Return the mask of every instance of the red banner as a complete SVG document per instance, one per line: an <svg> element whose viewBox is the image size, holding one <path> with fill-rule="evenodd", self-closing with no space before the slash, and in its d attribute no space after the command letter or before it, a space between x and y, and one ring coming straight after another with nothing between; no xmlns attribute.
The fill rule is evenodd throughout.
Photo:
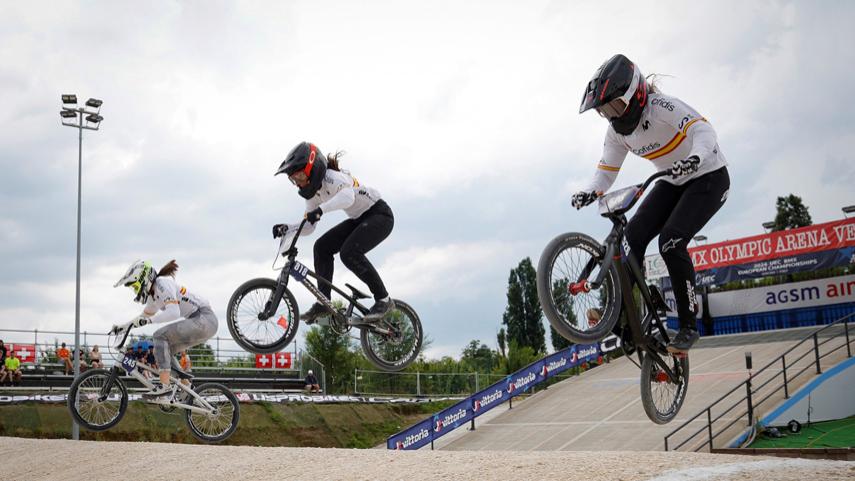
<svg viewBox="0 0 855 481"><path fill-rule="evenodd" d="M744 238L696 247L688 249L697 272L712 268L751 263L783 257L855 246L855 217L838 221Z"/></svg>
<svg viewBox="0 0 855 481"><path fill-rule="evenodd" d="M14 352L16 356L22 364L29 363L34 363L36 358L36 352L34 344L26 344L16 343L14 344L6 344L9 353Z"/></svg>
<svg viewBox="0 0 855 481"><path fill-rule="evenodd" d="M279 352L271 354L256 354L255 368L268 369L272 368L281 369L290 369L292 366L292 359L291 352Z"/></svg>

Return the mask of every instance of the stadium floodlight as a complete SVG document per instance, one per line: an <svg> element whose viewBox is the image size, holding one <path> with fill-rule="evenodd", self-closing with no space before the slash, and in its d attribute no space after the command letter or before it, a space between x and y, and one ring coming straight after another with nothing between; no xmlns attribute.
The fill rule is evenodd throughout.
<svg viewBox="0 0 855 481"><path fill-rule="evenodd" d="M697 235L693 237L693 241L695 242L695 245L699 245L699 243L708 241L707 240L707 237L704 235Z"/></svg>
<svg viewBox="0 0 855 481"><path fill-rule="evenodd" d="M848 213L849 214L855 213L855 205L849 205L851 206L846 206L841 209L842 211L845 215L845 217L848 217Z"/></svg>
<svg viewBox="0 0 855 481"><path fill-rule="evenodd" d="M774 229L776 225L777 224L773 221L768 221L770 222L766 222L762 223L762 227L765 229L770 231Z"/></svg>
<svg viewBox="0 0 855 481"><path fill-rule="evenodd" d="M62 125L77 128L78 132L78 180L77 213L76 277L75 310L74 349L81 349L80 340L80 302L81 280L81 216L82 194L82 148L83 130L98 130L99 125L103 118L99 114L102 101L91 97L86 103L86 107L97 109L97 111L88 110L84 107L77 106L77 98L75 94L62 94L61 99L63 104L61 113ZM80 356L74 355L73 364L74 376L76 380L80 373ZM72 420L72 439L79 440L79 425ZM80 121L67 121L64 119L72 119L80 115ZM90 125L83 122L84 114L88 123L95 124Z"/></svg>

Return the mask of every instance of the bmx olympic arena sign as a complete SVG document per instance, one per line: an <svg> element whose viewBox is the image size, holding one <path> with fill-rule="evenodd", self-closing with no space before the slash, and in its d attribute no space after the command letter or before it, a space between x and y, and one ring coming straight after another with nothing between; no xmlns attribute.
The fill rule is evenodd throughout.
<svg viewBox="0 0 855 481"><path fill-rule="evenodd" d="M241 403L265 402L278 403L315 403L324 404L347 403L390 404L414 404L459 399L451 397L420 398L355 396L341 395L320 395L312 396L300 394L290 394L284 393L272 394L236 392L236 396ZM67 403L67 394L27 394L25 395L0 395L0 405L7 405L31 402L40 403ZM129 401L138 401L143 399L140 394L128 394Z"/></svg>

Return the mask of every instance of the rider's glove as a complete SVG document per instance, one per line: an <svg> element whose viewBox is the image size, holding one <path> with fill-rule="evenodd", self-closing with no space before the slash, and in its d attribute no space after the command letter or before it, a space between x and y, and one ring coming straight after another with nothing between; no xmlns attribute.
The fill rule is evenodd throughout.
<svg viewBox="0 0 855 481"><path fill-rule="evenodd" d="M678 160L674 162L671 170L672 174L672 178L680 178L691 174L697 171L700 165L700 158L694 155L684 160Z"/></svg>
<svg viewBox="0 0 855 481"><path fill-rule="evenodd" d="M572 206L578 210L592 203L596 200L598 196L595 191L580 191L572 196Z"/></svg>
<svg viewBox="0 0 855 481"><path fill-rule="evenodd" d="M272 232L274 240L275 239L281 237L283 237L286 233L288 229L288 228L287 224L275 224L272 228Z"/></svg>
<svg viewBox="0 0 855 481"><path fill-rule="evenodd" d="M150 323L151 322L150 318L142 315L141 315L136 318L128 323L117 325L113 325L110 332L112 334L118 334L135 327L141 327Z"/></svg>
<svg viewBox="0 0 855 481"><path fill-rule="evenodd" d="M323 213L322 208L318 207L313 210L306 213L306 218L312 225L319 221Z"/></svg>

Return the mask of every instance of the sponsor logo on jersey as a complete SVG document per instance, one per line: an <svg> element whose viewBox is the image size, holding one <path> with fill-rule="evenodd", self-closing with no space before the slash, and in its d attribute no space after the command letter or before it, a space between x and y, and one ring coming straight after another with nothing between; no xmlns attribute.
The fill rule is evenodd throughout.
<svg viewBox="0 0 855 481"><path fill-rule="evenodd" d="M653 142L646 146L636 149L632 150L633 153L639 156L643 156L658 149L662 145L658 142Z"/></svg>
<svg viewBox="0 0 855 481"><path fill-rule="evenodd" d="M651 105L658 106L669 111L673 111L674 109L674 104L671 102L667 100L659 98L656 98L651 101Z"/></svg>
<svg viewBox="0 0 855 481"><path fill-rule="evenodd" d="M406 436L404 440L396 442L396 449L400 450L405 449L417 442L427 438L431 435L427 429L422 429L417 433Z"/></svg>
<svg viewBox="0 0 855 481"><path fill-rule="evenodd" d="M645 130L645 131L649 129L649 120L645 120L642 125L643 130Z"/></svg>

